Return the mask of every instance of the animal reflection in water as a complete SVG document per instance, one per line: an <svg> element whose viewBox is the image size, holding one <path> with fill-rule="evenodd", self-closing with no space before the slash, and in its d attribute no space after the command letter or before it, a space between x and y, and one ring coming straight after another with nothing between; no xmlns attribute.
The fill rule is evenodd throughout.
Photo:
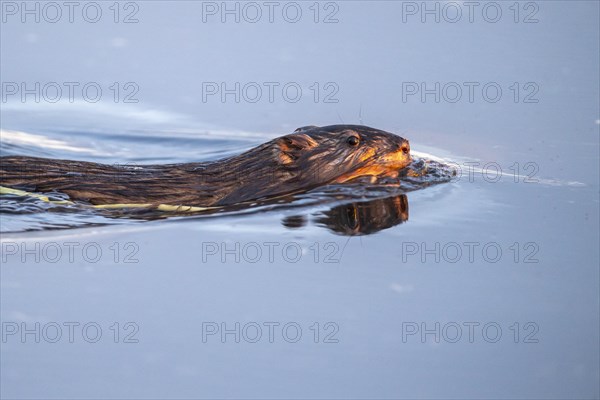
<svg viewBox="0 0 600 400"><path fill-rule="evenodd" d="M317 224L326 227L334 233L347 236L369 235L392 227L407 221L409 216L408 199L405 194L366 201L356 202L341 205L324 212L316 218ZM307 225L307 220L305 216L292 216L286 218L282 221L283 225L289 228L299 228Z"/></svg>

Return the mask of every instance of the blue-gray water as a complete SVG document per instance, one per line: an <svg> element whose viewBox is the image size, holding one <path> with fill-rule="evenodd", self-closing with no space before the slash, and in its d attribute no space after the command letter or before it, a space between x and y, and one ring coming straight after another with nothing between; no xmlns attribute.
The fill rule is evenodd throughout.
<svg viewBox="0 0 600 400"><path fill-rule="evenodd" d="M55 24L55 11L38 2L40 23L21 9L23 2L1 2L2 155L18 154L135 164L213 159L233 154L307 124L362 123L408 137L412 150L461 166L462 176L450 182L371 202L303 203L303 199L268 210L152 221L111 220L112 225L94 226L99 216L76 213L0 214L2 254L0 307L2 324L0 396L7 398L599 398L599 334L599 4L592 1L480 2L469 20L467 3L427 2L428 9L440 8L440 19L423 13L422 2L277 2L271 23L264 3L260 20L239 2L240 23L229 13L221 20L222 3L142 1L118 4L118 17L112 2L99 2L101 18L92 24L95 6L80 2L71 24L66 6ZM374 209L391 217L367 235L346 236L376 219L359 220ZM235 89L237 81L241 91L221 97L210 90ZM101 87L102 98L92 103L95 87ZM451 23L456 8L461 9L461 20ZM296 7L303 13L293 24ZM63 91L56 102L56 85ZM297 102L294 89L303 89Z"/></svg>

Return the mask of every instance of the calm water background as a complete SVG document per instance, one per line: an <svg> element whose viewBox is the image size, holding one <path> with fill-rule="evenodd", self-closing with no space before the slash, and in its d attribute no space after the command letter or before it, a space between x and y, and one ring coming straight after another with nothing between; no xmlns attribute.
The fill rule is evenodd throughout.
<svg viewBox="0 0 600 400"><path fill-rule="evenodd" d="M40 23L31 15L21 22L21 3L1 2L2 155L21 154L121 163L201 161L233 154L301 126L360 122L410 138L412 148L461 164L464 176L454 182L408 193L409 220L369 236L351 237L336 234L317 221L332 205L281 208L269 212L137 223L126 221L110 226L19 232L30 228L103 222L94 216L55 214L0 215L2 233L1 299L2 327L0 393L3 398L306 398L598 398L599 394L599 76L599 4L594 1L521 2L516 23L514 2L497 2L503 15L493 24L495 9L482 2L469 22L467 5L452 2L426 3L441 10L440 22L422 12L422 2L337 2L317 4L318 24L313 2L298 2L302 15L297 23L288 3L278 3L271 24L266 6L260 19L240 3L240 23L231 15L221 22L220 3L143 1L119 4L116 24L113 2L98 2L103 14L97 23L85 21L82 2L69 23L67 7L56 24L54 10L40 8ZM254 82L264 90L261 98L251 91L221 98L205 91L224 82L229 89ZM46 94L19 96L23 81L29 89L55 82L64 90L59 100L49 85ZM469 173L464 162L500 167L505 175ZM407 92L423 83L430 89L440 82L440 99ZM90 83L103 89L98 103L82 97L81 87ZM304 215L306 225L290 230L281 221ZM291 88L287 99L280 90L286 84L303 88L297 103ZM71 103L65 81L78 83ZM40 343L32 332L22 337L22 328L34 330L39 322ZM502 88L497 100L493 90L482 94L485 84ZM234 332L221 336L222 327L234 331L239 322L239 344ZM277 85L271 102L264 82ZM463 12L460 21L450 23L457 6ZM467 81L475 85L473 101L469 101ZM454 103L456 85L463 89L462 97ZM75 322L72 344L66 324ZM56 327L63 335L54 342ZM269 322L275 331L269 341ZM255 341L257 325L263 334Z"/></svg>

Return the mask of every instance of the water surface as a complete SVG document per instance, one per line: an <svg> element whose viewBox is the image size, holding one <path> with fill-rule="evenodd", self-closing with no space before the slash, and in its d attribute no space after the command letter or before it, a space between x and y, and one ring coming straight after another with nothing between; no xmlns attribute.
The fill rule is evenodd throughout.
<svg viewBox="0 0 600 400"><path fill-rule="evenodd" d="M222 23L219 18L202 19L202 2L142 1L134 24L114 23L110 17L97 23L2 22L2 82L98 82L108 95L93 105L81 98L53 103L13 97L2 103L2 153L80 159L109 163L154 163L208 160L228 156L307 124L362 123L409 138L413 152L461 166L459 179L417 190L371 195L356 188L350 198L328 190L286 203L220 214L144 221L65 212L2 213L1 313L5 340L1 344L0 395L7 398L589 398L599 397L599 95L598 2L535 2L537 23L522 22L533 9L521 1L518 24L509 3L500 2L504 16L495 24L479 18L451 23L402 15L407 2L338 2L337 23L314 23L308 3L302 3L305 18L297 22ZM202 96L205 83L298 82L306 94L296 103L281 99L253 102ZM424 82L431 88L451 82L497 83L504 93L496 103L477 95L472 102L406 95L407 84ZM138 103L113 102L109 86L133 81L139 86ZM40 337L8 333L13 327L33 329L39 323ZM326 83L337 84L336 102L323 102ZM61 327L63 336L52 344L54 322ZM524 102L532 87L537 84L536 102ZM310 88L316 81L321 91L316 103ZM72 343L65 323L77 323ZM98 325L103 331L97 342L89 343ZM511 87L517 81L520 92L516 102ZM81 330L91 323L87 337Z"/></svg>

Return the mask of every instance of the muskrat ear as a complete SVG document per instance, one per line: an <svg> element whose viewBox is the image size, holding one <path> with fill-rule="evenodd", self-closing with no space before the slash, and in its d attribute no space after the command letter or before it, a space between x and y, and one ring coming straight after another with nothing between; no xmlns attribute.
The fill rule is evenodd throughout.
<svg viewBox="0 0 600 400"><path fill-rule="evenodd" d="M276 148L278 160L283 164L286 165L293 163L300 156L301 152L309 148L316 147L318 144L312 137L306 134L297 134L296 133L288 135L276 139Z"/></svg>
<svg viewBox="0 0 600 400"><path fill-rule="evenodd" d="M304 131L316 128L318 128L317 126L313 125L308 125L310 126L305 126L297 128L294 132L295 133Z"/></svg>

